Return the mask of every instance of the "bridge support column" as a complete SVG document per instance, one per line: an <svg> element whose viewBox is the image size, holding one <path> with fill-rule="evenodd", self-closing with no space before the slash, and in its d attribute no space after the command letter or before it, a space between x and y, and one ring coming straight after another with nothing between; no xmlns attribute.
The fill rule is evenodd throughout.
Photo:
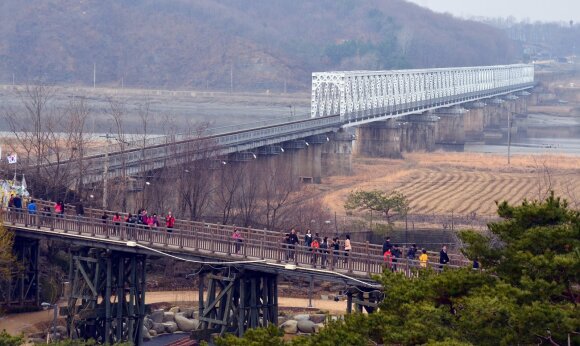
<svg viewBox="0 0 580 346"><path fill-rule="evenodd" d="M363 309L368 313L372 313L377 310L379 303L383 300L384 296L383 292L375 289L370 289L363 287L351 287L346 290L347 300L347 313L353 313L353 306L355 312L363 313Z"/></svg>
<svg viewBox="0 0 580 346"><path fill-rule="evenodd" d="M192 339L209 341L212 337L226 333L233 333L241 337L248 328L266 327L271 324L277 325L278 315L277 275L268 273L246 270L237 271L231 269L209 271L200 275L200 283L205 276L208 280L207 287L207 295L204 300L202 289L199 293L200 308L199 313L200 324L198 329L192 332Z"/></svg>
<svg viewBox="0 0 580 346"><path fill-rule="evenodd" d="M467 112L461 108L450 108L441 110L435 113L439 118L436 135L435 144L436 148L445 150L446 151L458 151L460 152L464 150L465 140L465 116Z"/></svg>
<svg viewBox="0 0 580 346"><path fill-rule="evenodd" d="M37 308L40 304L39 297L39 270L38 266L39 260L39 240L21 237L15 237L13 248L19 268L13 271L9 282L6 299L3 303L5 309L9 311L12 309L32 306Z"/></svg>
<svg viewBox="0 0 580 346"><path fill-rule="evenodd" d="M437 125L438 117L433 115L430 113L426 113L422 114L414 114L404 117L403 124L404 124L401 138L401 147L403 151L411 152L414 151L433 151L435 148L435 138L437 130Z"/></svg>
<svg viewBox="0 0 580 346"><path fill-rule="evenodd" d="M489 104L484 109L485 118L484 123L484 134L483 138L485 143L490 144L495 144L502 141L503 135L501 132L502 122L502 118L504 117L505 109L503 105L504 101L502 100L494 99L487 103ZM507 119L505 123L507 125ZM507 118L507 114L505 117Z"/></svg>
<svg viewBox="0 0 580 346"><path fill-rule="evenodd" d="M353 136L342 128L337 132L328 133L329 143L323 146L322 153L322 171L324 176L351 175L352 173L352 162L353 140Z"/></svg>
<svg viewBox="0 0 580 346"><path fill-rule="evenodd" d="M71 250L72 272L71 292L66 309L61 307L61 314L66 315L68 333L70 338L93 339L99 343L110 344L130 341L133 345L142 345L143 320L145 315L145 268L146 256L100 249L83 247Z"/></svg>
<svg viewBox="0 0 580 346"><path fill-rule="evenodd" d="M402 127L400 123L393 119L388 119L390 120L370 123L362 125L356 128L356 141L354 145L354 152L356 156L372 157L401 158L401 141Z"/></svg>
<svg viewBox="0 0 580 346"><path fill-rule="evenodd" d="M468 112L463 114L464 119L464 123L465 141L481 141L483 138L483 134L485 118L485 113L484 108L486 105L482 102L474 102L470 107Z"/></svg>

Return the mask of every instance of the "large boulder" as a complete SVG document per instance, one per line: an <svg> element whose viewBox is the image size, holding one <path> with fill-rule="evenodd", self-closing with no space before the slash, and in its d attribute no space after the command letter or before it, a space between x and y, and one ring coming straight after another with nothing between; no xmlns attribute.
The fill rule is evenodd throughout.
<svg viewBox="0 0 580 346"><path fill-rule="evenodd" d="M186 318L190 318L190 319L195 317L194 315L195 311L194 308L185 308L181 310L181 311Z"/></svg>
<svg viewBox="0 0 580 346"><path fill-rule="evenodd" d="M154 323L152 319L147 316L144 319L143 324L146 328L151 329L153 328L153 323Z"/></svg>
<svg viewBox="0 0 580 346"><path fill-rule="evenodd" d="M310 319L310 315L306 314L298 314L293 316L293 319L297 321L302 320L308 320Z"/></svg>
<svg viewBox="0 0 580 346"><path fill-rule="evenodd" d="M326 319L326 315L324 314L311 314L309 320L315 323L323 323Z"/></svg>
<svg viewBox="0 0 580 346"><path fill-rule="evenodd" d="M287 334L296 334L298 330L297 327L297 323L299 323L295 320L289 320L285 322L279 327Z"/></svg>
<svg viewBox="0 0 580 346"><path fill-rule="evenodd" d="M175 313L173 312L164 312L163 318L163 322L174 322Z"/></svg>
<svg viewBox="0 0 580 346"><path fill-rule="evenodd" d="M151 336L148 329L146 328L148 327L142 326L142 336L144 340L150 340L151 338Z"/></svg>
<svg viewBox="0 0 580 346"><path fill-rule="evenodd" d="M157 311L153 311L150 315L151 320L155 323L162 323L163 321L164 313L166 313L162 310L155 310Z"/></svg>
<svg viewBox="0 0 580 346"><path fill-rule="evenodd" d="M155 323L154 321L153 326L151 329L154 330L157 334L158 335L164 333L165 333L165 326L161 323Z"/></svg>
<svg viewBox="0 0 580 346"><path fill-rule="evenodd" d="M171 308L170 307L169 312L173 312L175 314L179 312L180 312L180 307L178 306L176 306Z"/></svg>
<svg viewBox="0 0 580 346"><path fill-rule="evenodd" d="M164 322L163 325L165 328L165 332L168 333L173 333L177 331L178 329L178 327L176 323L174 322Z"/></svg>
<svg viewBox="0 0 580 346"><path fill-rule="evenodd" d="M297 321L297 325L298 331L299 331L303 333L314 333L315 331L315 323L309 320L299 320Z"/></svg>
<svg viewBox="0 0 580 346"><path fill-rule="evenodd" d="M175 315L175 322L180 330L185 332L189 332L195 329L199 326L199 321L197 320L189 319L183 316L178 314L179 315Z"/></svg>

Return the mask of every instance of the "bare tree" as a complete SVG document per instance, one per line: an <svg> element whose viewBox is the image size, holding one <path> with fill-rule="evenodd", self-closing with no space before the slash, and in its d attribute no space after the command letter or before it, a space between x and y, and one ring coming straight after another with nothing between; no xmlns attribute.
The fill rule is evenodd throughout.
<svg viewBox="0 0 580 346"><path fill-rule="evenodd" d="M294 175L293 171L288 160L279 160L274 163L267 166L262 175L262 198L264 205L265 222L268 229L275 229L278 224L278 215L283 208L289 201L291 193L296 190L298 183L298 177Z"/></svg>
<svg viewBox="0 0 580 346"><path fill-rule="evenodd" d="M216 191L216 205L221 211L221 222L226 225L232 218L235 208L236 197L243 182L244 174L243 175L244 163L238 162L233 162L221 166L218 175L219 186Z"/></svg>
<svg viewBox="0 0 580 346"><path fill-rule="evenodd" d="M127 163L127 154L123 152L127 149L128 144L126 131L125 128L125 120L127 113L125 100L118 100L110 98L108 104L108 113L111 117L113 121L113 127L111 130L114 134L114 139L119 152L124 154L120 155L121 165L121 175L116 180L117 185L114 190L108 189L108 191L114 192L111 197L107 197L108 200L113 202L113 205L118 205L122 211L127 211L127 206L128 178L126 173ZM109 138L107 138L107 151L110 150Z"/></svg>
<svg viewBox="0 0 580 346"><path fill-rule="evenodd" d="M208 126L207 122L202 124L193 125L190 132L192 139L187 144L187 148L182 155L181 164L175 168L178 190L179 203L181 212L187 211L191 220L201 220L210 206L215 188L212 166L215 160L218 149L214 140L204 139Z"/></svg>
<svg viewBox="0 0 580 346"><path fill-rule="evenodd" d="M241 224L245 227L250 226L255 221L255 215L258 207L259 187L259 181L260 177L259 172L259 167L256 161L246 163L243 167L243 177L237 193L236 203Z"/></svg>

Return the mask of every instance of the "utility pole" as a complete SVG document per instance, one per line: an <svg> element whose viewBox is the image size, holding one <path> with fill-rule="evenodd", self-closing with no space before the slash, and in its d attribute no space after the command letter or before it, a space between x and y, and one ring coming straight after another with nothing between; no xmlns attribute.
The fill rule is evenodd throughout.
<svg viewBox="0 0 580 346"><path fill-rule="evenodd" d="M508 148L507 155L508 165L510 165L511 144L511 111L508 110Z"/></svg>
<svg viewBox="0 0 580 346"><path fill-rule="evenodd" d="M230 67L230 93L233 93L233 63Z"/></svg>

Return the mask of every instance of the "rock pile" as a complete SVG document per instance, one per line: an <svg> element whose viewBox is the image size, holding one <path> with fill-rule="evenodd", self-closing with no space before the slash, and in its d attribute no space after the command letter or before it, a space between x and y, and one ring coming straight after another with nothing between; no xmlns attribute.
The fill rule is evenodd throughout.
<svg viewBox="0 0 580 346"><path fill-rule="evenodd" d="M292 334L303 333L308 334L317 333L324 327L324 323L327 319L327 315L322 313L317 313L315 314L298 314L288 318L281 316L278 320L282 322L279 327L287 334Z"/></svg>
<svg viewBox="0 0 580 346"><path fill-rule="evenodd" d="M143 337L146 341L158 335L166 333L185 332L190 332L198 328L199 324L199 320L195 319L194 309L190 308L182 309L176 306L169 309L169 311L161 310L152 311L151 314L145 316L143 326Z"/></svg>

